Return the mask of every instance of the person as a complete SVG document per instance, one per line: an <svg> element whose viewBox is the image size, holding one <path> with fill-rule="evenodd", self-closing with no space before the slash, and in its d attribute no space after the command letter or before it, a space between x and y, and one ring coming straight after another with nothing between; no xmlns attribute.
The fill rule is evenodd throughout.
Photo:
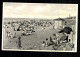
<svg viewBox="0 0 80 57"><path fill-rule="evenodd" d="M45 41L42 41L44 42L40 45L43 47L45 47Z"/></svg>
<svg viewBox="0 0 80 57"><path fill-rule="evenodd" d="M18 47L19 50L22 46L21 45L21 37L18 37L18 43L17 41Z"/></svg>
<svg viewBox="0 0 80 57"><path fill-rule="evenodd" d="M9 32L7 30L6 33L6 39L9 35Z"/></svg>
<svg viewBox="0 0 80 57"><path fill-rule="evenodd" d="M52 40L52 37L50 37L50 42L54 42Z"/></svg>
<svg viewBox="0 0 80 57"><path fill-rule="evenodd" d="M60 39L59 41L60 37L58 34L53 34L53 39L52 37L53 41L53 44L56 46L60 44Z"/></svg>
<svg viewBox="0 0 80 57"><path fill-rule="evenodd" d="M57 44L57 40L56 33L55 35L54 33L52 38L55 45Z"/></svg>
<svg viewBox="0 0 80 57"><path fill-rule="evenodd" d="M16 38L16 32L13 37L14 38Z"/></svg>
<svg viewBox="0 0 80 57"><path fill-rule="evenodd" d="M60 43L67 43L68 41L68 36L65 35L60 38Z"/></svg>
<svg viewBox="0 0 80 57"><path fill-rule="evenodd" d="M48 46L49 42L48 44L48 38L46 38L45 45L46 46Z"/></svg>
<svg viewBox="0 0 80 57"><path fill-rule="evenodd" d="M56 39L58 46L60 43L60 39L62 37L57 34L56 35Z"/></svg>
<svg viewBox="0 0 80 57"><path fill-rule="evenodd" d="M55 44L53 42L53 41L52 37L50 37L50 41L48 46Z"/></svg>
<svg viewBox="0 0 80 57"><path fill-rule="evenodd" d="M73 32L69 32L71 33L67 36L69 36L68 39L70 40L67 40L71 43L73 43Z"/></svg>
<svg viewBox="0 0 80 57"><path fill-rule="evenodd" d="M56 34L54 33L52 37L52 39L54 39L55 41L56 37Z"/></svg>

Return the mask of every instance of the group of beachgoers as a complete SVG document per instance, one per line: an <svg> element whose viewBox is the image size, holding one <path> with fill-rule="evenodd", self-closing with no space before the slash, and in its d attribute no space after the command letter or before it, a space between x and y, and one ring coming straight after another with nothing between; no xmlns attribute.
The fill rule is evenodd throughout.
<svg viewBox="0 0 80 57"><path fill-rule="evenodd" d="M42 43L41 45L42 47L46 47L53 46L58 48L62 46L62 45L65 45L65 48L69 49L67 47L68 45L70 49L74 48L74 44L72 42L70 38L69 40L69 36L63 35L64 36L60 36L57 34L53 34L53 36L45 39ZM62 47L62 48L63 48L64 47Z"/></svg>
<svg viewBox="0 0 80 57"><path fill-rule="evenodd" d="M58 45L60 42L59 38L60 39L56 34L53 34L53 36L45 39L45 41L43 41L41 45L43 46L41 47L47 47L51 45Z"/></svg>

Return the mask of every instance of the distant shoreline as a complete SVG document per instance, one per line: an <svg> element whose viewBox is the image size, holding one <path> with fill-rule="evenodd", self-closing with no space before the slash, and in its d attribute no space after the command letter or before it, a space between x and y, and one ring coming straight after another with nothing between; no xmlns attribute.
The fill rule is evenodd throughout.
<svg viewBox="0 0 80 57"><path fill-rule="evenodd" d="M25 19L34 20L40 20L41 19L48 20L52 19L50 20L55 19L59 19L57 18L19 18L15 17L17 18L9 17L5 17L2 19L7 20L14 20L12 19L19 20L27 20ZM61 19L66 19L70 17L68 17L62 18L61 16ZM77 17L75 16L70 16L73 17Z"/></svg>

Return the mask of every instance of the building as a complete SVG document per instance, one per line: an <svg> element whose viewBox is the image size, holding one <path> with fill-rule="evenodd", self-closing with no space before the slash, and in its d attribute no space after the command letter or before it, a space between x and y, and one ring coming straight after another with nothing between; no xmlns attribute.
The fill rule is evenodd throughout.
<svg viewBox="0 0 80 57"><path fill-rule="evenodd" d="M58 18L59 19L54 19L54 29L62 29L63 27L63 25L65 21L64 19Z"/></svg>

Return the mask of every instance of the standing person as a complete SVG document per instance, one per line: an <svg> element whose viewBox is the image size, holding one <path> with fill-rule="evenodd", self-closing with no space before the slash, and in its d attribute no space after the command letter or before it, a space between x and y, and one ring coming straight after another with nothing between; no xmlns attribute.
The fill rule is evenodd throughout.
<svg viewBox="0 0 80 57"><path fill-rule="evenodd" d="M46 38L45 44L47 47L49 43L48 42L48 38Z"/></svg>
<svg viewBox="0 0 80 57"><path fill-rule="evenodd" d="M18 37L17 45L18 43L18 49L22 48L21 47L21 37Z"/></svg>
<svg viewBox="0 0 80 57"><path fill-rule="evenodd" d="M70 43L73 43L73 32L70 32L69 37L68 38Z"/></svg>

